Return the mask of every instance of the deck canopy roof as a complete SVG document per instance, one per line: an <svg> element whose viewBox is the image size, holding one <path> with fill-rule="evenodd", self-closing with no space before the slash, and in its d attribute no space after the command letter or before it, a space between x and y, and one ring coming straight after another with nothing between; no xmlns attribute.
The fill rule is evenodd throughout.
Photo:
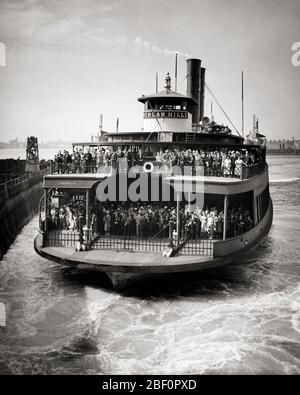
<svg viewBox="0 0 300 395"><path fill-rule="evenodd" d="M201 140L193 142L179 141L161 141L133 139L127 140L123 140L95 142L76 142L72 143L72 147L78 147L83 146L88 147L109 146L132 145L145 145L170 146L188 146L194 149L199 149L200 146L207 147L216 146L214 147L233 148L245 148L243 149L252 148L262 148L262 145L256 145L252 144L250 145L242 144L244 139L238 136L232 135L219 135L203 133L195 133L201 135L205 141L201 141ZM123 136L120 133L111 133L108 135L114 136ZM132 133L127 133L123 135L124 136L130 136ZM145 134L146 137L149 133L140 132L140 134ZM227 141L231 141L231 143L224 142L224 139L227 139ZM221 137L223 141L218 141Z"/></svg>
<svg viewBox="0 0 300 395"><path fill-rule="evenodd" d="M196 100L189 96L178 93L171 90L167 90L169 91L163 91L156 93L148 95L143 95L139 98L137 100L142 103L144 103L149 100L151 101L153 100L162 101L166 102L166 99L173 99L171 100L175 102L179 102L186 101L187 103L194 104L198 104Z"/></svg>
<svg viewBox="0 0 300 395"><path fill-rule="evenodd" d="M102 181L111 175L108 174L96 173L89 173L85 174L53 174L45 176L43 184L43 188L50 188L71 189L85 190L91 188L100 181Z"/></svg>

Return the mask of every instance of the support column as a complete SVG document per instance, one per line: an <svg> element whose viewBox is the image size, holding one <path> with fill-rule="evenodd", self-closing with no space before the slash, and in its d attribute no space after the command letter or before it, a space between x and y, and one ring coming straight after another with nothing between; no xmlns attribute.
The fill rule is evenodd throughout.
<svg viewBox="0 0 300 395"><path fill-rule="evenodd" d="M190 214L191 210L191 192L188 192L188 211Z"/></svg>
<svg viewBox="0 0 300 395"><path fill-rule="evenodd" d="M180 204L179 193L178 191L176 196L177 200L177 227L176 229L177 233L177 247L179 244L180 228Z"/></svg>
<svg viewBox="0 0 300 395"><path fill-rule="evenodd" d="M224 215L223 232L223 240L226 240L227 234L227 223L228 207L228 195L224 195Z"/></svg>
<svg viewBox="0 0 300 395"><path fill-rule="evenodd" d="M90 212L89 208L90 202L90 192L87 188L86 193L86 212L85 225L82 230L82 248L83 250L87 250L89 248L90 244ZM80 237L81 240L81 234L79 237Z"/></svg>
<svg viewBox="0 0 300 395"><path fill-rule="evenodd" d="M49 217L48 210L49 212L48 207L48 189L45 189L44 201L45 211L45 215L44 230L45 234L48 230L48 215Z"/></svg>
<svg viewBox="0 0 300 395"><path fill-rule="evenodd" d="M90 224L90 212L89 208L90 204L89 205L90 196L90 192L88 189L86 192L86 227L89 228Z"/></svg>
<svg viewBox="0 0 300 395"><path fill-rule="evenodd" d="M170 221L169 224L169 239L172 240L173 232L173 225L172 227L173 223L173 222Z"/></svg>
<svg viewBox="0 0 300 395"><path fill-rule="evenodd" d="M253 199L253 216L254 226L256 226L258 222L257 209L256 198L254 190L253 191L252 197Z"/></svg>

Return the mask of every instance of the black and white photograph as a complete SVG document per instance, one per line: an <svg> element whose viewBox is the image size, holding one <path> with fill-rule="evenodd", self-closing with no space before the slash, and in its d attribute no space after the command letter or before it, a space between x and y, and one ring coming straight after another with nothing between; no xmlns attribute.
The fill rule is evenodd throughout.
<svg viewBox="0 0 300 395"><path fill-rule="evenodd" d="M300 375L300 0L0 0L0 376L64 375L98 376L98 391L179 390L200 390L199 375Z"/></svg>

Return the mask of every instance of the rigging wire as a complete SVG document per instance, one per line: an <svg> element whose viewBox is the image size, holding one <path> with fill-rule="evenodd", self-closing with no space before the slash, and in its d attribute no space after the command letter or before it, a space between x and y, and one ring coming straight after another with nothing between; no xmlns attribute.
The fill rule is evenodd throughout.
<svg viewBox="0 0 300 395"><path fill-rule="evenodd" d="M227 119L233 127L240 137L242 137L240 133L236 127L230 119L228 115L227 115L225 111L222 107L218 100L212 91L209 87L205 81L205 86L206 88L213 98L218 106L221 110Z"/></svg>
<svg viewBox="0 0 300 395"><path fill-rule="evenodd" d="M186 79L187 79L187 74L181 81L178 85L178 88L181 87L181 86Z"/></svg>
<svg viewBox="0 0 300 395"><path fill-rule="evenodd" d="M160 128L162 133L164 133L164 132L161 126L159 121L158 120L156 113L155 114L155 118ZM149 105L152 111L154 112L153 108L149 100L147 100L147 102ZM154 130L148 135L148 136L146 140L147 142L153 133L154 131ZM166 138L164 134L164 138L166 142Z"/></svg>

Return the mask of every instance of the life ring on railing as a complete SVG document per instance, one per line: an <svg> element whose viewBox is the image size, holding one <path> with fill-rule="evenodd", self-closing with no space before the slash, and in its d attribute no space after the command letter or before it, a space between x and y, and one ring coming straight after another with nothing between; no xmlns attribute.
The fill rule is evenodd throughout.
<svg viewBox="0 0 300 395"><path fill-rule="evenodd" d="M143 171L146 172L152 172L154 168L154 166L152 162L145 162L143 166Z"/></svg>

